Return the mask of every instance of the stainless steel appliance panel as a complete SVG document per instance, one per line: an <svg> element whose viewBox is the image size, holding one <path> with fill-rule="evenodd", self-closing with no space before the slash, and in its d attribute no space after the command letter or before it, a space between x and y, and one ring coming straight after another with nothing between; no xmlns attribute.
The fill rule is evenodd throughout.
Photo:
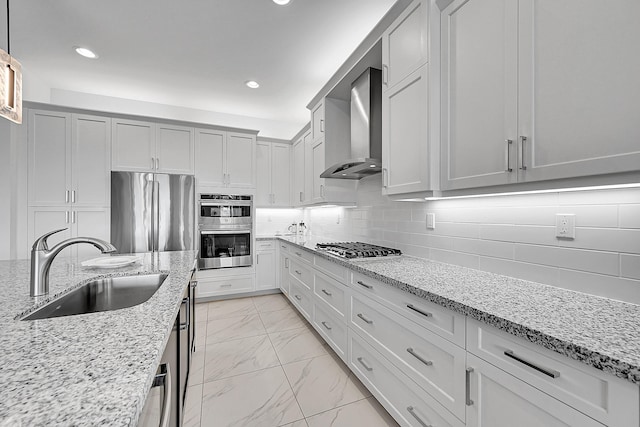
<svg viewBox="0 0 640 427"><path fill-rule="evenodd" d="M152 233L153 221L152 202L154 182L152 173L111 172L111 242L117 249L119 253L128 253L147 252L153 249Z"/></svg>
<svg viewBox="0 0 640 427"><path fill-rule="evenodd" d="M157 221L156 242L155 247L157 251L174 251L194 249L195 209L195 180L193 176L187 175L179 175L155 174L156 188L157 212L158 217Z"/></svg>
<svg viewBox="0 0 640 427"><path fill-rule="evenodd" d="M252 234L251 230L202 230L201 228L200 233L199 260L199 269L205 269L248 266L252 266Z"/></svg>

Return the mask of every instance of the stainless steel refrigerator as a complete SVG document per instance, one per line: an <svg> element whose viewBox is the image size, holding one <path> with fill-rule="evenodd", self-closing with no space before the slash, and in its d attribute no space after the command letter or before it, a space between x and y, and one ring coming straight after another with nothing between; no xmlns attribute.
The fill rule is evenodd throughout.
<svg viewBox="0 0 640 427"><path fill-rule="evenodd" d="M191 175L127 172L111 172L111 243L118 249L118 253L133 253L155 251L168 251L191 250L195 248L194 240L195 226L195 179Z"/></svg>

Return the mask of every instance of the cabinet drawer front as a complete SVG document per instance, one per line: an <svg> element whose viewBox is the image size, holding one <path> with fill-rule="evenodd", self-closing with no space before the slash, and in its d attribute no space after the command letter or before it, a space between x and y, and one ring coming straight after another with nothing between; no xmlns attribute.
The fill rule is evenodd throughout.
<svg viewBox="0 0 640 427"><path fill-rule="evenodd" d="M347 325L336 317L332 315L317 303L315 303L314 310L314 317L313 324L315 328L340 357L346 362L347 352Z"/></svg>
<svg viewBox="0 0 640 427"><path fill-rule="evenodd" d="M628 425L638 425L640 419L638 402L640 390L631 383L620 379L529 342L468 318L468 351L550 395L562 401L599 421L608 425L621 425L615 421L622 413L627 421L633 421Z"/></svg>
<svg viewBox="0 0 640 427"><path fill-rule="evenodd" d="M346 287L338 282L321 273L316 272L314 276L314 292L317 297L324 302L344 321L345 315L345 308L347 303L346 298Z"/></svg>
<svg viewBox="0 0 640 427"><path fill-rule="evenodd" d="M332 261L323 258L315 255L314 259L314 263L315 267L331 277L335 279L344 284L347 283L348 277L348 269Z"/></svg>
<svg viewBox="0 0 640 427"><path fill-rule="evenodd" d="M266 251L270 251L275 250L275 242L273 241L256 241L256 242L255 246L257 251L263 250Z"/></svg>
<svg viewBox="0 0 640 427"><path fill-rule="evenodd" d="M402 425L420 427L427 425L438 426L461 427L465 425L453 416L427 393L412 382L412 380L401 372L350 328L349 333L349 367L393 417Z"/></svg>
<svg viewBox="0 0 640 427"><path fill-rule="evenodd" d="M438 335L464 348L465 344L465 316L426 300L397 289L392 286L358 273L351 273L351 287L381 303Z"/></svg>
<svg viewBox="0 0 640 427"><path fill-rule="evenodd" d="M233 278L206 279L198 278L197 297L205 297L209 296L230 294L253 291L254 286L253 279L245 277L237 278L233 277Z"/></svg>
<svg viewBox="0 0 640 427"><path fill-rule="evenodd" d="M311 316L313 307L313 302L309 290L304 286L296 279L291 279L290 282L290 292L288 296L294 305L303 315L307 320L311 320Z"/></svg>
<svg viewBox="0 0 640 427"><path fill-rule="evenodd" d="M304 260L305 261L311 264L313 264L314 259L314 255L311 253L298 247L289 245L289 251L292 255L294 259Z"/></svg>
<svg viewBox="0 0 640 427"><path fill-rule="evenodd" d="M305 286L309 289L313 289L313 272L311 268L294 259L290 259L289 268L289 272L290 276L298 280Z"/></svg>
<svg viewBox="0 0 640 427"><path fill-rule="evenodd" d="M282 252L287 252L287 254L290 250L290 246L287 244L281 241L278 241L279 249Z"/></svg>
<svg viewBox="0 0 640 427"><path fill-rule="evenodd" d="M365 297L352 295L350 326L396 366L461 420L465 419L464 393L465 389L465 351L452 343L413 323L387 308Z"/></svg>

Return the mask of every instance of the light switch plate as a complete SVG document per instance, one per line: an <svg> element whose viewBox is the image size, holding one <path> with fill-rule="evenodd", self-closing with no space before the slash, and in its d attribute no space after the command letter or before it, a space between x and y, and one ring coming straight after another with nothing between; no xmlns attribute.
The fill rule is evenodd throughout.
<svg viewBox="0 0 640 427"><path fill-rule="evenodd" d="M427 213L426 216L426 228L431 230L435 229L435 213Z"/></svg>
<svg viewBox="0 0 640 427"><path fill-rule="evenodd" d="M575 239L575 214L556 214L556 237L560 239Z"/></svg>

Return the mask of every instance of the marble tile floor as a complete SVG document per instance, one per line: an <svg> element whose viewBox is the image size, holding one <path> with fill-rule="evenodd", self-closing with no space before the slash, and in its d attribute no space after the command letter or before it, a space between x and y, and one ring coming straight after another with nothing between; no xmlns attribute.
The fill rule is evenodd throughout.
<svg viewBox="0 0 640 427"><path fill-rule="evenodd" d="M196 304L196 348L187 391L186 410L183 425L189 427L389 427L397 424L282 294L275 294Z"/></svg>

